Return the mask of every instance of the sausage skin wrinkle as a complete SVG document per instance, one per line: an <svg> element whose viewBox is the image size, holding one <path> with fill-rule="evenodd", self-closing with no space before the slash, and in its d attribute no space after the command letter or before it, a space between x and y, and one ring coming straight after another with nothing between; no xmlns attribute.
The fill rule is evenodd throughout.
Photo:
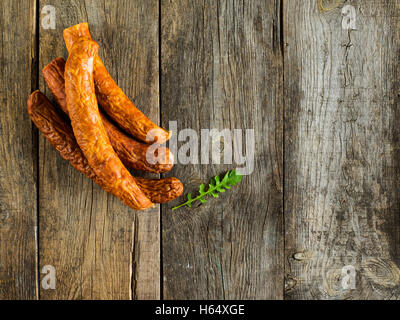
<svg viewBox="0 0 400 320"><path fill-rule="evenodd" d="M170 171L173 166L173 156L167 147L159 146L158 148L158 154L148 161L147 158L148 157L147 152L149 148L148 144L141 143L132 139L122 132L111 122L107 118L101 111L100 113L102 121L111 143L115 151L125 166L135 169L155 173L164 173ZM65 82L64 78L65 66L65 60L62 58L57 58L44 67L42 71L45 81L56 100L63 111L68 114L65 92ZM158 155L163 155L162 157Z"/></svg>
<svg viewBox="0 0 400 320"><path fill-rule="evenodd" d="M45 137L57 150L64 159L69 161L73 167L91 179L106 191L110 192L112 191L107 183L104 183L95 173L89 165L85 157L76 141L71 127L56 111L51 103L44 94L37 90L31 94L27 102L28 110L30 117L38 129ZM177 178L151 179L136 177L137 184L149 199L153 202L158 203L162 203L170 201L180 196L183 191L183 185Z"/></svg>
<svg viewBox="0 0 400 320"><path fill-rule="evenodd" d="M170 137L171 133L156 125L139 110L136 107L118 86L108 72L100 58L96 56L94 62L94 75L97 97L100 105L109 116L123 129L134 137L143 142L148 143L156 142L160 144L165 143ZM89 28L87 23L82 23L63 30L63 35L67 49L70 53L73 44L82 39L91 40L91 36L89 32Z"/></svg>
<svg viewBox="0 0 400 320"><path fill-rule="evenodd" d="M135 180L124 166L113 149L102 122L95 93L93 76L94 60L98 52L98 44L90 40L81 40L74 44L70 52L65 69L65 88L68 112L75 137L90 166L101 180L107 182L111 192L132 208L139 210L147 209L153 205L137 185Z"/></svg>

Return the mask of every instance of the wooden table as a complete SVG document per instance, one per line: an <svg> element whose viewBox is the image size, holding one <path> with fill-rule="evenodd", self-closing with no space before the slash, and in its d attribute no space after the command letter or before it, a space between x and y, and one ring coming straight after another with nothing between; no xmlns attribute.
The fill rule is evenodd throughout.
<svg viewBox="0 0 400 320"><path fill-rule="evenodd" d="M400 0L339 1L329 0L123 0L70 1L52 0L3 0L0 12L0 102L0 299L396 299L400 298L400 86L399 52ZM71 167L37 131L26 112L26 99L31 92L38 88L51 97L39 70L54 58L67 55L62 36L63 28L88 21L93 37L100 45L100 54L117 83L151 119L167 128L175 120L179 129L255 129L254 171L239 186L199 207L171 211L183 198L144 212L130 210ZM233 168L236 164L178 164L166 176L176 176L184 182L186 192L196 193L200 183ZM56 289L46 289L42 282L49 269L50 265L56 270ZM45 19L51 11L53 5L56 15L54 30ZM351 276L355 279L352 287L344 279Z"/></svg>

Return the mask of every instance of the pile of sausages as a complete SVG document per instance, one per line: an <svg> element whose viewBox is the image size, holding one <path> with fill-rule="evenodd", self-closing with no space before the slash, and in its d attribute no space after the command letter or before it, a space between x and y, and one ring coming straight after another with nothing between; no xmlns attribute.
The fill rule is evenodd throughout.
<svg viewBox="0 0 400 320"><path fill-rule="evenodd" d="M156 125L141 112L136 107L118 86L107 71L98 54L99 45L90 37L88 23L82 23L64 30L63 35L69 56L66 62L63 58L57 58L43 69L43 76L58 105L65 114L60 114L43 93L37 90L30 95L27 102L29 115L34 123L47 139L58 151L63 158L67 160L79 171L91 179L108 192L114 195L130 207L137 210L142 210L152 207L154 203L162 203L175 199L183 193L183 185L177 178L149 179L132 176L125 167L155 173L166 173L173 167L173 154L165 147L159 146L151 148L156 152L150 152L150 144L162 144L170 138L170 133Z"/></svg>

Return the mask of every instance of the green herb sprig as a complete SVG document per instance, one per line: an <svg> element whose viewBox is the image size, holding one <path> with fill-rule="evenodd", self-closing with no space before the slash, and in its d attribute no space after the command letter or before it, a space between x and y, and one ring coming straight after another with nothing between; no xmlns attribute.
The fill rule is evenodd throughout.
<svg viewBox="0 0 400 320"><path fill-rule="evenodd" d="M235 170L231 170L233 171L228 171L225 175L221 181L218 175L211 179L207 190L204 189L206 188L205 184L201 184L199 188L199 195L193 199L190 192L187 196L188 201L171 209L175 210L181 207L186 206L191 207L193 202L198 201L202 203L207 202L206 197L211 196L215 198L219 197L219 193L224 193L228 189L229 189L242 181L242 175Z"/></svg>

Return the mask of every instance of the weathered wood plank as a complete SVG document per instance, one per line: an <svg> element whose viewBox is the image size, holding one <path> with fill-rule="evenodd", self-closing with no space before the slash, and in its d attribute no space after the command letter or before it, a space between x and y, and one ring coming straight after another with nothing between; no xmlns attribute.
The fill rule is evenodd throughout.
<svg viewBox="0 0 400 320"><path fill-rule="evenodd" d="M254 173L245 177L241 185L198 208L184 208L171 213L172 203L162 207L164 299L278 299L283 297L283 265L282 200L282 117L283 113L282 92L282 64L280 36L279 1L205 1L163 0L161 4L162 44L161 49L162 73L161 82L162 120L164 127L168 127L169 121L177 121L178 129L193 128L200 138L200 129L254 129L255 137ZM171 174L182 179L187 192L196 193L200 183L237 166L236 164L183 165L178 163Z"/></svg>
<svg viewBox="0 0 400 320"><path fill-rule="evenodd" d="M159 206L144 213L138 213L126 207L116 198L107 194L96 185L77 172L59 156L52 146L41 138L40 147L40 266L53 265L57 273L57 290L41 290L41 297L47 299L125 299L134 298L141 299L158 298L160 293L159 255ZM56 9L56 30L40 29L40 65L43 66L58 56L67 56L62 37L62 30L66 27L88 20L93 38L100 43L100 53L109 71L128 96L135 97L135 101L148 116L156 122L159 117L158 77L158 1L115 1L111 0L93 1L67 1L48 0L41 1L40 5L53 5ZM51 96L42 78L40 88Z"/></svg>
<svg viewBox="0 0 400 320"><path fill-rule="evenodd" d="M330 2L319 0L284 0L285 72L285 178L286 280L286 299L387 299L400 298L398 287L400 283L400 223L399 208L400 150L398 146L400 131L398 95L399 91L399 69L398 65L399 39L398 25L400 1L350 1L356 13L356 30L343 29L340 1L330 8L318 5ZM342 267L353 266L356 273L355 289L351 290L342 285Z"/></svg>
<svg viewBox="0 0 400 320"><path fill-rule="evenodd" d="M36 132L32 129L32 125L26 110L26 101L32 89L36 86L35 65L36 56L35 45L36 11L36 1L8 0L1 2L0 19L0 67L2 73L0 87L1 114L0 121L0 299L37 299L36 230L37 222L36 155Z"/></svg>

